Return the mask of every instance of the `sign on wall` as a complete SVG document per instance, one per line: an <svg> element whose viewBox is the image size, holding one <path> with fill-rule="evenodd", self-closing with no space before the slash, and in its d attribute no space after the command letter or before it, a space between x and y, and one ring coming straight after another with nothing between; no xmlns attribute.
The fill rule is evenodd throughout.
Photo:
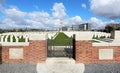
<svg viewBox="0 0 120 73"><path fill-rule="evenodd" d="M23 48L10 48L9 51L9 59L23 59Z"/></svg>
<svg viewBox="0 0 120 73"><path fill-rule="evenodd" d="M99 49L99 60L112 60L113 58L113 49Z"/></svg>

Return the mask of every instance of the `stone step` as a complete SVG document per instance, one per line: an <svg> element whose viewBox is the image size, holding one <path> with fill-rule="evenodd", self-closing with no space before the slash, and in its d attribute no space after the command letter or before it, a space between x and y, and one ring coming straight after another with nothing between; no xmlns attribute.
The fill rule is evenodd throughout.
<svg viewBox="0 0 120 73"><path fill-rule="evenodd" d="M47 58L46 63L47 64L75 64L75 60L72 58Z"/></svg>
<svg viewBox="0 0 120 73"><path fill-rule="evenodd" d="M83 63L75 64L64 64L58 63L60 64L51 64L45 65L47 64L38 63L36 69L37 67L37 73L84 73L85 69L85 65Z"/></svg>

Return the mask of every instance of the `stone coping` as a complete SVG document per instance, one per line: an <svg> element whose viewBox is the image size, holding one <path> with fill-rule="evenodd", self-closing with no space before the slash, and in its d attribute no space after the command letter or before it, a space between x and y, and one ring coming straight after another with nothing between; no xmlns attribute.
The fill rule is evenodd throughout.
<svg viewBox="0 0 120 73"><path fill-rule="evenodd" d="M92 43L92 46L120 46L120 41L118 44L118 42L106 43L108 42L103 42L101 43Z"/></svg>
<svg viewBox="0 0 120 73"><path fill-rule="evenodd" d="M4 43L0 43L0 46L29 46L29 42L11 42L13 43L7 42L2 42Z"/></svg>

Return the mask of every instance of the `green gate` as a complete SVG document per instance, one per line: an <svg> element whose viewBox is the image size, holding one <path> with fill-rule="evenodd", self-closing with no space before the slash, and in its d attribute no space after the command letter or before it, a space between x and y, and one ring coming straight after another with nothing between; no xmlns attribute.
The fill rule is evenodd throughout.
<svg viewBox="0 0 120 73"><path fill-rule="evenodd" d="M50 57L68 57L72 58L74 53L74 41L73 37L69 37L63 33L61 32L60 31L54 39L54 37L50 39L48 37L47 42L47 56Z"/></svg>

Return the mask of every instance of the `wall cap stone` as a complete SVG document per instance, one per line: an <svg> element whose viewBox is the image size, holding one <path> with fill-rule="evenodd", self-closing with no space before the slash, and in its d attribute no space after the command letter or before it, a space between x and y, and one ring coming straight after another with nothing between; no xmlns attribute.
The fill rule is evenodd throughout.
<svg viewBox="0 0 120 73"><path fill-rule="evenodd" d="M13 43L7 42L2 42L4 43L0 43L0 46L29 46L29 42L11 42Z"/></svg>

